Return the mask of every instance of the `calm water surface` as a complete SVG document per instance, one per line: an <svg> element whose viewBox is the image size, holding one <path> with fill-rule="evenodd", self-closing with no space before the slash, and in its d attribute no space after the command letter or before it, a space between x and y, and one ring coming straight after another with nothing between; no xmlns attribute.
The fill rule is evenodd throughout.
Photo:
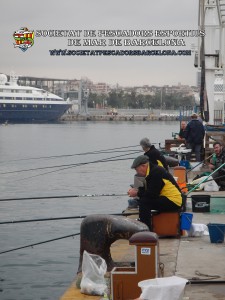
<svg viewBox="0 0 225 300"><path fill-rule="evenodd" d="M60 195L115 194L124 194L133 180L133 172L130 168L132 160L117 160L124 158L134 158L139 154L133 154L123 157L131 148L121 149L127 152L110 151L106 153L79 155L72 155L112 148L138 145L141 138L149 137L152 143L160 143L164 145L165 139L172 137L172 132L178 132L179 122L135 122L107 123L81 122L53 124L28 124L0 126L0 199ZM74 278L78 267L79 251L79 236L48 243L3 254L0 254L0 300L54 300L59 298ZM106 197L101 196L97 197L80 197L59 199L0 202L0 222L18 220L86 215L96 213L120 213L127 205L127 196ZM71 220L64 220L0 225L0 252L80 232L81 219L73 219ZM119 155L116 161L97 163L89 163L105 158L111 158ZM79 166L70 166L78 163L87 163ZM132 149L140 150L140 146Z"/></svg>

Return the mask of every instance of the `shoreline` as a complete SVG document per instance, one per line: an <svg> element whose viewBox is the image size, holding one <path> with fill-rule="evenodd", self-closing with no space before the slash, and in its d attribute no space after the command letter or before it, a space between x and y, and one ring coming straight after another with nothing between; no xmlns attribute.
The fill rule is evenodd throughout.
<svg viewBox="0 0 225 300"><path fill-rule="evenodd" d="M122 114L114 115L110 115L84 114L86 115L78 114L66 114L62 116L60 120L63 121L148 121L146 122L153 121L179 121L179 117L175 116L163 115L163 116L151 114L149 116L148 114L144 115L136 115L132 114L128 115Z"/></svg>

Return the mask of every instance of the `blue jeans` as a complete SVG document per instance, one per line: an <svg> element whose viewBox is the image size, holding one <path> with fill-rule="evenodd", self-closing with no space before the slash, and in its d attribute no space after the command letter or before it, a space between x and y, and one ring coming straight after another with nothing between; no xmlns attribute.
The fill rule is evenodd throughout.
<svg viewBox="0 0 225 300"><path fill-rule="evenodd" d="M198 144L188 143L187 146L188 149L192 149L192 152L187 155L188 160L190 160L191 156L191 153L195 153L196 159L196 161L201 162L201 150L202 144Z"/></svg>

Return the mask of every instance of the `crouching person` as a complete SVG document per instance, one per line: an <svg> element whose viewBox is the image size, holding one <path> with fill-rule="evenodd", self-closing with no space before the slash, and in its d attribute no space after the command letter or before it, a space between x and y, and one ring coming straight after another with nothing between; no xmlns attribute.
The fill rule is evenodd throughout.
<svg viewBox="0 0 225 300"><path fill-rule="evenodd" d="M151 210L156 210L160 212L177 211L181 210L182 204L182 199L181 192L175 180L171 174L162 167L150 163L148 157L145 155L141 155L136 158L133 162L131 168L136 170L137 174L145 177L144 186L138 188L132 188L128 190L128 195L131 197L139 197L139 217L140 221L146 224L151 231Z"/></svg>

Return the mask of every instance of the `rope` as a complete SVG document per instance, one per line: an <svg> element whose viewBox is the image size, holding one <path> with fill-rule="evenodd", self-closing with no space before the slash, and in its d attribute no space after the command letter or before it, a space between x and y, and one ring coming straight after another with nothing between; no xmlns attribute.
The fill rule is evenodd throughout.
<svg viewBox="0 0 225 300"><path fill-rule="evenodd" d="M217 275L212 275L201 273L197 270L195 271L195 275L200 276L207 277L203 279L202 279L199 277L193 277L189 280L209 280L221 278L221 276Z"/></svg>

